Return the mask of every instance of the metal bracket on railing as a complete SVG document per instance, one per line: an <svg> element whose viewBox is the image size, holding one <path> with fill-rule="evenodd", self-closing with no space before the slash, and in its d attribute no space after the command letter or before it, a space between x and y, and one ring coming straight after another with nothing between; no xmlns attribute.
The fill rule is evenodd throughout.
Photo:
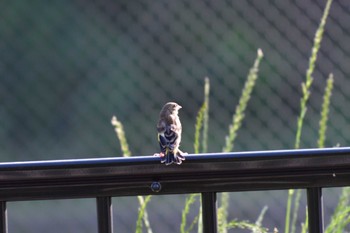
<svg viewBox="0 0 350 233"><path fill-rule="evenodd" d="M151 186L150 186L152 191L156 193L160 192L162 187L160 183L161 182L155 182L157 181L153 182L152 182Z"/></svg>

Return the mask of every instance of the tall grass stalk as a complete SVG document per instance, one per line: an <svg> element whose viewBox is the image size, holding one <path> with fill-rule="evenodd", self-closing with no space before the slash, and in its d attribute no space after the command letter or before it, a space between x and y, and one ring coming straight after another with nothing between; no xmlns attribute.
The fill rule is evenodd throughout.
<svg viewBox="0 0 350 233"><path fill-rule="evenodd" d="M205 78L204 93L204 105L206 106L205 109L203 116L203 122L202 141L202 153L206 153L207 152L208 144L208 137L209 119L209 102L210 86L210 82L208 77Z"/></svg>
<svg viewBox="0 0 350 233"><path fill-rule="evenodd" d="M332 92L334 79L333 78L333 74L331 73L328 78L327 80L327 84L325 90L324 96L323 97L323 101L321 113L321 118L319 124L319 133L318 146L319 148L323 148L325 143L327 126L329 112L330 100Z"/></svg>
<svg viewBox="0 0 350 233"><path fill-rule="evenodd" d="M306 207L305 220L305 221L306 222L302 223L302 224L301 228L302 226L301 233L307 233L308 231L308 211Z"/></svg>
<svg viewBox="0 0 350 233"><path fill-rule="evenodd" d="M209 98L210 86L210 82L208 77L205 78L204 91L204 100L202 105L197 114L195 126L194 145L194 153L196 154L201 153L199 152L206 153L207 151L208 132L209 122ZM199 139L202 138L202 140ZM202 150L199 149L202 148Z"/></svg>
<svg viewBox="0 0 350 233"><path fill-rule="evenodd" d="M268 207L266 206L264 206L259 215L255 223L256 227L256 228L252 230L252 233L258 233L261 231L259 231L262 226L262 222L264 218L266 211L267 213Z"/></svg>
<svg viewBox="0 0 350 233"><path fill-rule="evenodd" d="M111 122L111 123L114 127L114 129L116 133L118 139L121 147L121 151L122 151L124 157L130 157L131 155L125 134L125 132L122 123L118 120L116 116L113 116Z"/></svg>
<svg viewBox="0 0 350 233"><path fill-rule="evenodd" d="M301 196L302 190L298 189L297 191L296 189L294 200L294 205L292 218L291 227L291 232L295 232L296 230L296 225L298 214L300 203Z"/></svg>
<svg viewBox="0 0 350 233"><path fill-rule="evenodd" d="M197 233L203 233L203 227L202 212L202 203L201 205L202 201L201 196L200 197L200 204L198 218L198 228Z"/></svg>
<svg viewBox="0 0 350 233"><path fill-rule="evenodd" d="M208 77L206 77L204 87L204 100L202 105L197 115L196 120L195 126L194 145L194 153L196 154L200 153L200 148L202 148L202 153L207 152L208 128L209 118L209 102L210 86L210 82ZM182 212L182 220L180 228L181 233L188 232L190 230L186 230L187 218L189 211L189 207L193 204L198 196L201 203L200 196L197 194L190 194L186 199L185 203L185 207ZM202 233L202 209L200 205L198 216L194 219L198 222L198 233ZM188 229L193 229L195 222L194 220ZM202 140L199 139L202 137Z"/></svg>
<svg viewBox="0 0 350 233"><path fill-rule="evenodd" d="M245 115L244 113L251 96L252 91L255 85L256 81L258 77L258 72L260 63L263 57L263 53L261 49L258 49L257 56L253 65L249 72L238 104L236 108L235 114L234 114L232 119L232 123L229 127L229 133L225 141L226 143L223 149L223 152L229 152L233 150L235 140L237 136L237 133L240 128ZM218 215L219 233L227 233L228 224L227 220L229 204L229 193L221 193L221 204L218 210ZM231 227L233 226L231 223Z"/></svg>
<svg viewBox="0 0 350 233"><path fill-rule="evenodd" d="M142 219L146 228L147 232L148 233L153 233L149 220L148 215L146 208L151 198L151 196L147 196L145 200L143 196L138 196L139 206L140 210L138 214L138 218L136 226L136 233L140 233L142 232L142 228L141 219ZM121 149L124 157L130 157L131 155L125 134L125 132L122 123L118 120L116 116L113 116L111 122L111 123L114 127L117 137L120 143Z"/></svg>
<svg viewBox="0 0 350 233"><path fill-rule="evenodd" d="M185 206L182 212L182 219L180 227L180 232L183 233L189 233L192 229L194 226L194 225L198 220L198 214L195 218L191 225L186 230L187 221L187 217L190 210L190 209L195 202L199 194L192 194L188 195L185 202Z"/></svg>
<svg viewBox="0 0 350 233"><path fill-rule="evenodd" d="M268 233L268 229L263 227L258 226L255 224L251 223L247 221L243 221L233 220L227 224L227 229L235 229L233 228L245 229L249 230L255 233ZM221 233L220 230L219 232Z"/></svg>
<svg viewBox="0 0 350 233"><path fill-rule="evenodd" d="M291 217L290 218L291 213L292 203L293 197L295 190L291 189L289 190L288 191L288 196L286 208L285 224L285 228L284 232L286 233L289 233Z"/></svg>
<svg viewBox="0 0 350 233"><path fill-rule="evenodd" d="M151 197L150 195L145 198L145 200L142 196L138 196L138 199L140 204L139 208L139 212L137 221L136 225L136 229L135 233L142 233L142 219L143 221L146 215L147 217L146 208L147 205L151 199ZM148 217L147 219L148 224L149 226ZM146 226L146 223L145 224ZM149 230L148 231L149 233Z"/></svg>
<svg viewBox="0 0 350 233"><path fill-rule="evenodd" d="M208 77L205 78L204 93L204 104L206 107L204 111L203 118L203 122L202 141L202 152L205 153L207 152L208 139L209 119L209 105L210 85L210 81ZM202 207L201 202L202 204L201 196L199 196L199 202L200 204L198 218L198 233L202 233L203 231L202 212Z"/></svg>
<svg viewBox="0 0 350 233"><path fill-rule="evenodd" d="M325 25L328 17L331 5L333 0L328 0L322 16L321 21L315 35L314 41L312 49L311 56L309 60L309 64L308 68L306 72L306 80L302 84L302 97L300 103L300 114L298 118L297 125L297 130L295 142L295 149L300 148L300 143L302 128L307 109L307 105L310 95L310 89L313 82L313 77L312 77L317 59L317 55L322 41Z"/></svg>
<svg viewBox="0 0 350 233"><path fill-rule="evenodd" d="M207 106L205 101L198 112L196 119L195 129L194 144L194 153L196 154L200 153L200 141L201 131L203 127L203 123L204 117L206 110Z"/></svg>
<svg viewBox="0 0 350 233"><path fill-rule="evenodd" d="M313 77L312 77L317 59L317 56L322 40L325 26L332 2L334 0L328 0L325 7L319 26L316 32L313 45L308 68L306 72L306 80L302 84L302 96L300 102L300 113L297 122L297 128L295 142L295 149L300 148L300 142L303 124L304 120L307 110L307 104L310 96L310 92L311 86L313 82ZM296 220L292 219L293 225L291 230L290 228L291 205L287 205L286 211L285 228L285 233L289 233L291 231L291 233L295 233L295 226ZM301 195L297 194L299 198L294 200L294 213L297 213L299 205ZM290 203L293 198L294 192L295 191L289 190L287 203ZM298 217L293 214L293 218ZM301 192L301 190L297 190L296 192Z"/></svg>
<svg viewBox="0 0 350 233"><path fill-rule="evenodd" d="M245 116L244 112L245 112L246 108L251 96L252 91L255 85L255 83L258 77L258 71L260 62L263 57L263 53L261 49L258 49L257 53L257 57L252 68L251 68L247 77L247 80L243 89L242 92L239 102L236 108L235 114L234 114L232 119L232 123L229 127L229 133L227 137L226 135L225 141L226 143L223 149L223 152L231 152L234 146L234 142L237 136L237 133L241 126L243 120Z"/></svg>
<svg viewBox="0 0 350 233"><path fill-rule="evenodd" d="M345 232L345 226L349 224L350 222L350 205L349 207L350 201L350 187L346 187L342 189L342 193L337 206L331 218L330 224L326 227L325 233L341 233Z"/></svg>

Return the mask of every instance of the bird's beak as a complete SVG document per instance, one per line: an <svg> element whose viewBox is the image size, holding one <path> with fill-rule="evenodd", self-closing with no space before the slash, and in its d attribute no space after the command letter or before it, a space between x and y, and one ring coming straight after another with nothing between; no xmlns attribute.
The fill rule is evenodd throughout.
<svg viewBox="0 0 350 233"><path fill-rule="evenodd" d="M179 105L178 104L178 109L181 109L183 107Z"/></svg>

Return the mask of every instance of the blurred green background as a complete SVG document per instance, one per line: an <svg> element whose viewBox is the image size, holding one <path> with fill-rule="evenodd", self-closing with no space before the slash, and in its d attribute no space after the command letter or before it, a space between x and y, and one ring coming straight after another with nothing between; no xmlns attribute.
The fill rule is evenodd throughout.
<svg viewBox="0 0 350 233"><path fill-rule="evenodd" d="M12 161L121 156L120 148L110 121L114 114L123 122L132 155L151 155L158 150L155 127L160 109L168 101L175 101L183 106L180 115L183 126L182 150L192 153L195 117L203 100L204 77L209 77L211 82L209 136L209 152L221 152L228 128L249 69L252 65L258 48L262 49L265 55L260 67L259 77L246 113L246 117L235 144L235 151L283 149L293 149L301 91L300 84L304 80L315 32L325 5L325 0L310 0L185 1L143 1L108 0L94 1L38 1L5 0L0 2L0 141L0 161ZM326 145L330 147L337 145L347 146L350 140L349 117L350 80L346 77L350 74L349 58L350 48L350 1L338 0L333 3L328 20L314 75L314 81L303 132L301 148L316 147L319 116L323 92L328 74L333 71L335 78ZM55 201L11 203L9 211L11 232L96 232L96 218L94 200L67 201ZM232 194L232 211L230 217L254 221L265 204L270 206L264 222L269 228L277 227L283 229L286 196L286 190L269 192L243 193ZM151 218L155 232L171 232L179 226L184 196L154 197L150 205ZM133 232L137 211L136 198L115 198L115 232ZM338 191L331 189L325 201L326 216L336 203ZM304 211L301 207L301 220Z"/></svg>

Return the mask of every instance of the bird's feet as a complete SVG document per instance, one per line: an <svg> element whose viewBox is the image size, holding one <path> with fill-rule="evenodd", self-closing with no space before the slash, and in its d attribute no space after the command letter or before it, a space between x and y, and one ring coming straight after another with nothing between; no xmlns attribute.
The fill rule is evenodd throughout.
<svg viewBox="0 0 350 233"><path fill-rule="evenodd" d="M188 155L188 153L186 152L184 152L180 150L178 150L176 154L177 155L182 157L183 158L185 157L182 155Z"/></svg>

